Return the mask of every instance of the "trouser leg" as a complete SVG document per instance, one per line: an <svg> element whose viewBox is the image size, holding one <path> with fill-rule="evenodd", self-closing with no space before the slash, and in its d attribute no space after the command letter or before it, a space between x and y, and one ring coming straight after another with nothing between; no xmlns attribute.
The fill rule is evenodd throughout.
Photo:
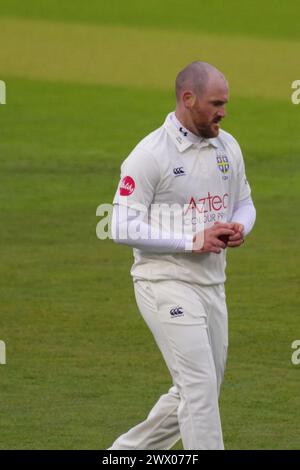
<svg viewBox="0 0 300 470"><path fill-rule="evenodd" d="M228 345L228 318L226 302L225 290L223 285L217 285L211 287L205 291L207 301L210 308L208 311L208 326L209 338L213 355L217 379L218 394L220 394L221 385L223 381L226 364Z"/></svg>
<svg viewBox="0 0 300 470"><path fill-rule="evenodd" d="M112 445L109 449L116 450L137 450L144 449L163 450L172 448L175 443L180 439L180 431L178 421L177 413L180 401L180 397L176 386L172 386L166 394L162 395L154 406L145 420L132 428L127 432L121 435ZM138 282L134 284L137 305L147 325L153 334L156 342L160 344L160 349L167 364L170 361L168 348L164 344L160 325L157 319L157 313L156 304L153 298L148 282Z"/></svg>
<svg viewBox="0 0 300 470"><path fill-rule="evenodd" d="M119 437L112 445L109 449L116 450L141 450L150 449L161 450L170 449L180 439L180 432L178 424L177 412L180 400L178 392L175 386L169 389L168 393L161 396L145 420L132 428L127 432Z"/></svg>
<svg viewBox="0 0 300 470"><path fill-rule="evenodd" d="M211 317L214 313L213 309L209 310L209 306L217 304L212 298L205 298L210 289L205 288L204 295L199 296L199 290L192 289L188 284L171 281L165 281L161 283L150 283L143 281L135 284L136 297L141 313L153 334L169 369L176 387L172 387L168 394L162 396L151 411L146 420L133 428L118 438L111 448L116 449L168 449L178 440L180 431L185 449L223 449L223 444L218 405L218 392L224 368L224 347L218 347L218 342L224 332L224 317L208 321L207 316L208 310ZM170 312L176 305L183 308L183 315L177 318L170 316Z"/></svg>

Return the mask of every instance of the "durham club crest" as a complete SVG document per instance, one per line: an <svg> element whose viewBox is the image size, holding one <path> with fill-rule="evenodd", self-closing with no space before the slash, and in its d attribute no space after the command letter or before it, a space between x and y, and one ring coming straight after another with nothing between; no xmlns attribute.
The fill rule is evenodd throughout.
<svg viewBox="0 0 300 470"><path fill-rule="evenodd" d="M225 174L228 172L230 165L229 166L229 161L227 156L223 154L220 154L216 157L219 170L224 174Z"/></svg>

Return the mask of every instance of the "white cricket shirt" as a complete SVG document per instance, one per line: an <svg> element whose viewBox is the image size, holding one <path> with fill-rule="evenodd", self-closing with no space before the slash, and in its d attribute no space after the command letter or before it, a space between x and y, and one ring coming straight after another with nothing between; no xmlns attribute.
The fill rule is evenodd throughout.
<svg viewBox="0 0 300 470"><path fill-rule="evenodd" d="M174 117L174 113L170 113L161 127L148 135L136 146L121 166L121 179L113 203L133 208L141 206L149 208L153 204L176 204L194 211L200 210L205 229L217 222L230 222L235 206L242 201L250 196L250 188L246 178L242 153L236 140L227 132L220 130L218 137L209 139L187 136L186 130L178 126L178 122ZM206 285L218 284L225 282L226 250L222 250L221 254L208 253L196 254L189 252L163 254L134 249L134 263L130 272L134 279L160 280L167 279L176 279Z"/></svg>

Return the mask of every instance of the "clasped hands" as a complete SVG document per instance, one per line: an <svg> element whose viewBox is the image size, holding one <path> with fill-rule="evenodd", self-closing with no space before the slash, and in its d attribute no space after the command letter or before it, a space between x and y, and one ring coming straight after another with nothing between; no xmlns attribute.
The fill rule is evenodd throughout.
<svg viewBox="0 0 300 470"><path fill-rule="evenodd" d="M244 243L244 225L236 222L224 223L216 222L213 226L195 234L193 240L193 253L207 253L209 252L218 254L221 253L222 249L229 247L231 248L238 247Z"/></svg>

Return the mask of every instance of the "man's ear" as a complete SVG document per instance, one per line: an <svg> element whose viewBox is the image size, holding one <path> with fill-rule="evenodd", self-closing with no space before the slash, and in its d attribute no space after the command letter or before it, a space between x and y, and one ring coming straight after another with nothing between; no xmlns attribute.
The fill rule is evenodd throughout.
<svg viewBox="0 0 300 470"><path fill-rule="evenodd" d="M184 91L182 95L182 100L185 107L189 109L193 107L196 100L196 97L192 91L186 90L188 91Z"/></svg>

